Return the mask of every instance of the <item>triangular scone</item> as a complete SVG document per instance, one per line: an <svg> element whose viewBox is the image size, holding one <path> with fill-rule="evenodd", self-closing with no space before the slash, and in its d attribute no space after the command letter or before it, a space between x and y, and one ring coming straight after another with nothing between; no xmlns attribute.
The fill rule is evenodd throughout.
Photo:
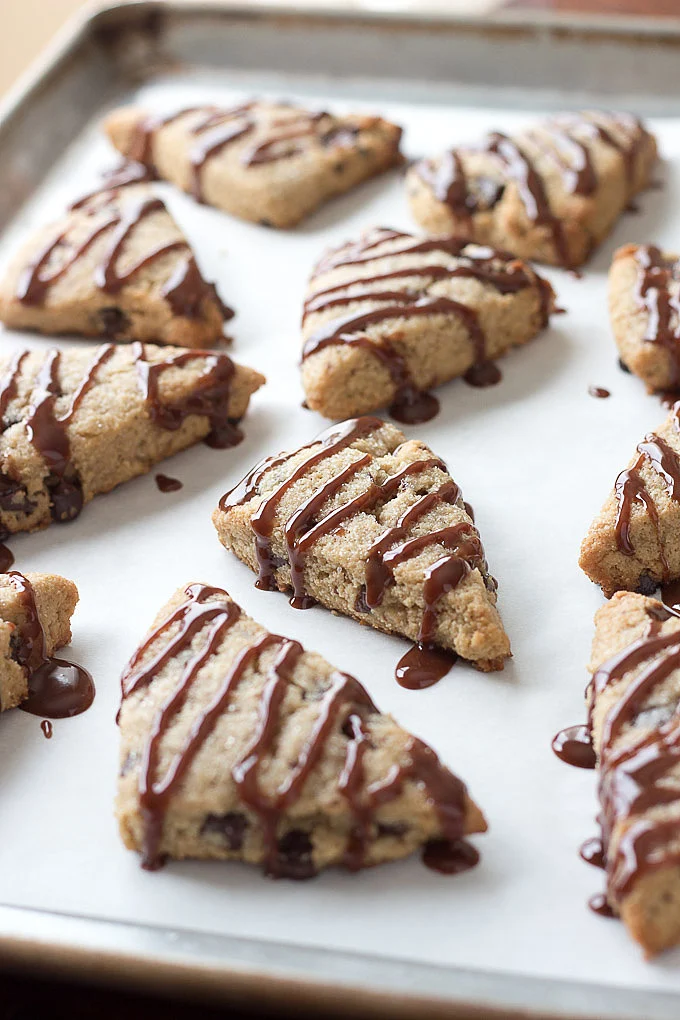
<svg viewBox="0 0 680 1020"><path fill-rule="evenodd" d="M225 355L209 351L192 351L135 343L130 346L107 345L64 350L24 351L0 360L0 528L9 533L33 530L76 517L83 505L94 496L149 470L155 463L205 438L212 445L233 445L241 436L233 427L247 409L250 396L265 380L258 372L235 364Z"/></svg>
<svg viewBox="0 0 680 1020"><path fill-rule="evenodd" d="M71 641L70 621L78 599L78 592L74 583L58 575L35 573L23 575L16 571L0 574L0 712L15 707L25 700L29 692L29 678L32 671L57 650Z"/></svg>
<svg viewBox="0 0 680 1020"><path fill-rule="evenodd" d="M418 642L431 643L456 653L483 670L501 669L511 650L496 607L496 581L489 575L480 538L445 464L420 441L408 441L397 428L376 418L364 417L333 426L305 448L262 461L220 503L212 518L221 542L259 575L258 588L294 591L292 604L301 609L315 601L385 632L400 634Z"/></svg>
<svg viewBox="0 0 680 1020"><path fill-rule="evenodd" d="M632 593L619 593L595 615L596 628L590 669L594 676L589 691L591 733L598 759L603 847L606 859L608 901L649 956L680 942L680 617L673 615L657 600Z"/></svg>
<svg viewBox="0 0 680 1020"><path fill-rule="evenodd" d="M581 265L609 232L635 194L647 187L657 159L656 141L636 117L621 113L587 111L556 115L511 136L492 132L481 145L457 148L436 159L422 160L407 175L411 207L417 221L431 234L451 234L507 249L522 257L564 266Z"/></svg>
<svg viewBox="0 0 680 1020"><path fill-rule="evenodd" d="M607 596L621 589L651 594L659 584L680 577L680 404L676 404L663 424L640 442L627 468L617 476L614 489L588 531L581 548L580 565L592 580L599 584Z"/></svg>
<svg viewBox="0 0 680 1020"><path fill-rule="evenodd" d="M615 254L609 273L609 306L612 329L622 363L645 382L650 391L680 390L680 257L650 245L631 245L620 248Z"/></svg>
<svg viewBox="0 0 680 1020"><path fill-rule="evenodd" d="M21 248L0 282L0 320L10 327L54 334L68 333L112 339L158 342L193 348L211 346L223 336L223 320L233 314L221 304L214 287L203 280L188 242L162 201L145 184L98 192L67 213L61 220L41 230Z"/></svg>
<svg viewBox="0 0 680 1020"><path fill-rule="evenodd" d="M533 338L546 324L555 304L551 285L515 257L450 238L431 240L379 227L325 254L313 272L304 308L302 377L308 406L335 420L388 406L399 421L424 421L437 412L437 400L423 391L465 373L471 384L483 384L492 359Z"/></svg>
<svg viewBox="0 0 680 1020"><path fill-rule="evenodd" d="M213 106L196 107L160 117L133 106L112 111L103 125L114 146L125 156L149 167L154 173L202 201L247 220L282 228L293 226L328 199L399 163L400 128L378 117L362 115L338 117L328 113L314 113L294 105L256 100L226 109Z"/></svg>
<svg viewBox="0 0 680 1020"><path fill-rule="evenodd" d="M179 590L164 608L122 676L123 698L120 712L121 748L117 814L124 845L143 854L145 866L155 868L167 857L233 859L260 865L271 875L304 880L327 866L343 865L353 870L405 857L424 845L427 855L445 854L463 868L477 861L477 852L460 840L467 834L486 830L486 822L461 782L441 764L433 751L378 711L359 682L292 640L271 634L243 613L224 591L196 583Z"/></svg>

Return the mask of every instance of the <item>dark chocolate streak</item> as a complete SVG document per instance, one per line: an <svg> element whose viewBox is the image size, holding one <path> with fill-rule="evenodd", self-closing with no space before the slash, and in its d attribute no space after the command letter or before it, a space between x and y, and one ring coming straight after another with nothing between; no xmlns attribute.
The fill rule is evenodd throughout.
<svg viewBox="0 0 680 1020"><path fill-rule="evenodd" d="M615 529L616 540L619 551L630 556L635 555L635 547L631 538L631 524L632 510L635 503L643 505L656 534L661 571L661 580L666 581L670 578L670 569L666 556L665 541L661 531L658 509L641 473L642 466L647 464L657 475L664 485L670 498L680 504L680 457L665 439L650 432L637 447L638 457L633 466L621 472L615 481L615 493L618 505ZM680 434L680 402L673 407L673 420L676 431Z"/></svg>
<svg viewBox="0 0 680 1020"><path fill-rule="evenodd" d="M68 239L70 227L61 232L43 248L21 274L17 288L17 297L23 304L43 305L51 287L66 274L103 234L108 234L107 245L94 269L94 282L97 288L107 294L115 295L142 270L158 259L177 251L187 253L162 291L163 296L169 303L175 315L191 318L201 318L205 301L216 302L225 319L232 317L233 311L222 304L213 285L203 280L186 241L180 239L158 246L123 272L119 268L120 260L139 224L147 217L166 208L160 199L144 196L139 197L137 201L126 202L117 212L112 209L105 219L94 226L80 243L71 248ZM119 188L107 189L75 205L92 215L103 213L118 200ZM70 249L60 268L49 271L48 266L52 258L63 246Z"/></svg>
<svg viewBox="0 0 680 1020"><path fill-rule="evenodd" d="M6 574L21 603L23 618L17 626L15 658L26 671L29 691L27 699L19 706L24 712L53 719L70 717L80 714L88 709L94 700L95 690L92 676L81 666L47 655L47 643L33 588L28 578L15 570Z"/></svg>
<svg viewBox="0 0 680 1020"><path fill-rule="evenodd" d="M272 537L281 501L292 487L323 461L382 427L383 421L366 416L331 427L313 443L294 453L262 461L232 490L222 497L220 508L225 512L256 497L264 477L304 451L312 451L263 498L251 519L258 565L257 587L263 590L277 590L277 569L287 563L290 567L293 608L305 609L314 604L305 587L305 556L315 543L358 514L370 512L395 497L406 477L434 468L447 469L436 457L413 462L378 484L371 477L372 455L358 451L359 456L314 490L287 519L283 527L286 546L286 560L279 559L272 550ZM424 611L417 641L424 646L436 638L437 606L442 596L456 588L472 569L479 568L485 576L487 570L480 538L471 520L414 537L407 537L415 524L443 503L461 505L461 492L455 482L449 480L434 491L420 496L369 548L366 559L365 584L358 597L361 612L369 612L382 604L388 589L394 582L394 571L401 564L432 546L440 546L446 552L425 570L423 589ZM324 506L362 471L368 472L370 480L361 492L319 518ZM420 664L428 657L423 653Z"/></svg>
<svg viewBox="0 0 680 1020"><path fill-rule="evenodd" d="M602 838L602 860L606 861L609 901L618 905L642 878L658 869L676 867L680 862L680 851L677 847L678 816L664 819L649 817L659 806L675 804L680 798L680 790L668 774L680 764L680 703L671 690L658 691L680 665L680 629L662 631L663 623L677 614L660 606L648 608L649 620L645 633L637 640L598 668L591 681L589 723L592 730L593 713L599 698L607 688L625 681L631 670L639 669L637 676L629 682L607 713L601 733L599 755ZM617 844L612 849L611 840L616 829ZM616 746L626 727L625 740Z"/></svg>
<svg viewBox="0 0 680 1020"><path fill-rule="evenodd" d="M442 765L430 749L414 738L406 750L404 763L394 766L384 780L367 788L362 760L369 745L367 717L377 711L363 687L351 675L335 672L320 699L317 715L284 782L268 795L260 788L260 766L274 753L284 717L282 706L304 648L296 642L268 633L238 654L206 708L197 713L182 747L172 757L162 777L158 776L163 738L186 704L201 672L221 646L229 629L237 623L241 610L220 590L193 583L184 591L188 599L157 626L131 659L123 675L123 700L150 685L168 663L193 645L194 651L184 666L178 683L156 713L144 751L139 778L140 805L143 821L143 866L153 870L163 863L162 848L165 817L169 806L205 742L229 708L233 697L248 668L257 668L263 652L274 651L260 696L252 738L231 771L241 801L260 821L264 848L264 870L272 876L309 877L315 873L311 857L312 845L305 831L279 832L287 814L301 796L309 778L323 756L329 738L340 733L347 738L344 764L338 775L338 788L352 811L353 823L344 858L344 865L353 870L364 866L369 844L381 833L375 816L378 808L398 796L407 781L422 783L438 816L443 838L457 848L465 829L466 787ZM295 841L295 832L308 860L293 862L285 850ZM239 849L248 820L240 826Z"/></svg>
<svg viewBox="0 0 680 1020"><path fill-rule="evenodd" d="M543 324L547 324L552 302L551 287L521 262L487 247L468 250L467 242L452 238L422 240L378 227L361 240L326 255L317 266L312 279L338 268L376 262L376 269L380 269L380 261L398 256L423 254L431 252L452 256L460 261L455 265L414 265L365 277L356 277L312 294L304 306L303 323L312 314L363 302L380 303L384 305L361 314L354 313L323 323L307 340L303 349L303 360L330 346L361 347L380 361L388 372L394 385L394 396L390 412L397 420L412 424L424 422L438 412L436 398L417 389L406 360L388 336L371 339L364 333L368 327L386 322L441 314L454 317L462 322L473 348L473 364L463 377L472 385L490 385L500 380L500 373L488 370L486 338L475 311L468 306L448 298L427 293L429 286L438 280L467 277L493 287L501 294L513 293L535 286L539 291ZM377 250L384 242L404 241L395 248L385 251ZM407 282L423 279L423 285L414 287ZM398 286L400 280L408 281L402 286Z"/></svg>
<svg viewBox="0 0 680 1020"><path fill-rule="evenodd" d="M448 205L459 218L469 223L472 213L490 209L502 198L505 181L513 181L517 186L531 224L545 227L550 231L557 260L565 267L569 267L568 251L561 221L552 211L547 195L546 182L530 157L508 136L492 132L483 148L459 150L447 153L437 162L426 160L417 165L419 176L432 190L437 200ZM626 115L603 115L611 124L624 129L626 137L620 141L591 114L564 114L545 121L535 130L527 133L527 138L561 174L565 190L588 197L596 191L599 183L587 141L598 139L618 152L623 162L629 190L633 188L638 156L649 136L637 119ZM498 183L474 174L468 181L462 156L480 152L496 156L500 165Z"/></svg>

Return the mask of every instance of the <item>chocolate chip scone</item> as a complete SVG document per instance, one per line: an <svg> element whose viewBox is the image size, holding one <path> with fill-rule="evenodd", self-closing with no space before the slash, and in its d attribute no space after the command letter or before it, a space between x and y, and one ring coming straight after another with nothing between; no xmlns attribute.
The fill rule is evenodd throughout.
<svg viewBox="0 0 680 1020"><path fill-rule="evenodd" d="M649 956L680 942L680 618L654 599L631 593L619 593L595 615L596 628L590 669L594 676L588 691L590 727L598 762L603 847L606 860L608 902Z"/></svg>
<svg viewBox="0 0 680 1020"><path fill-rule="evenodd" d="M463 374L472 385L485 385L499 378L491 361L512 347L528 342L546 325L555 305L551 285L523 262L505 253L450 238L431 240L379 227L364 234L358 241L327 252L313 271L304 308L302 377L308 406L333 419L357 415L387 405L396 420L409 423L427 421L438 410L438 402L426 389Z"/></svg>
<svg viewBox="0 0 680 1020"><path fill-rule="evenodd" d="M59 649L71 641L70 621L78 599L78 592L74 583L58 575L35 573L22 574L16 571L0 574L0 712L17 706L28 697L30 675Z"/></svg>
<svg viewBox="0 0 680 1020"><path fill-rule="evenodd" d="M359 183L402 162L399 150L402 129L378 117L361 115L339 117L325 112L315 113L293 105L255 100L230 109L208 106L191 108L165 116L157 116L137 107L122 107L108 115L104 128L115 147L128 158L148 167L154 174L193 195L197 199L246 220L281 228L294 226L331 197L344 193Z"/></svg>
<svg viewBox="0 0 680 1020"><path fill-rule="evenodd" d="M158 867L166 857L241 860L260 865L271 875L305 880L328 866L341 865L353 870L404 857L425 846L425 861L462 871L478 861L477 852L462 839L466 834L485 831L485 820L461 781L449 772L425 743L413 737L375 707L362 685L295 641L272 634L248 617L223 590L196 583L179 590L162 610L122 675L123 698L119 717L121 745L117 814L124 845L142 853L146 868Z"/></svg>
<svg viewBox="0 0 680 1020"><path fill-rule="evenodd" d="M479 147L459 147L438 158L419 161L408 174L409 199L416 219L430 234L456 234L467 239L508 249L519 256L566 267L580 266L609 232L634 195L648 186L657 158L656 141L639 120L627 114L596 111L553 116L511 136L493 132Z"/></svg>
<svg viewBox="0 0 680 1020"><path fill-rule="evenodd" d="M650 391L680 390L680 257L651 245L631 245L620 248L615 254L609 273L609 306L612 329L621 360L630 370L644 381Z"/></svg>
<svg viewBox="0 0 680 1020"><path fill-rule="evenodd" d="M67 333L121 340L135 340L164 343L193 348L209 347L223 336L223 322L233 314L220 300L213 286L202 278L189 243L161 200L145 184L100 191L77 204L62 219L38 232L19 251L0 282L0 321L13 328L31 329L50 334Z"/></svg>
<svg viewBox="0 0 680 1020"><path fill-rule="evenodd" d="M220 503L212 518L222 543L258 574L257 588L268 590L293 590L292 606L305 609L315 601L385 632L400 634L420 643L432 643L470 660L480 670L502 669L511 649L496 607L496 581L489 575L480 538L445 464L420 441L408 441L397 428L376 418L363 417L332 427L305 448L263 460Z"/></svg>
<svg viewBox="0 0 680 1020"><path fill-rule="evenodd" d="M649 432L637 446L636 451L627 468L618 475L614 488L586 535L581 548L580 565L590 578L601 586L607 596L620 589L652 594L658 584L680 577L680 402L674 406L665 422L654 432Z"/></svg>
<svg viewBox="0 0 680 1020"><path fill-rule="evenodd" d="M233 424L245 414L250 396L265 380L258 372L235 364L223 354L146 345L136 342L130 346L106 345L84 349L25 351L0 359L0 527L6 533L35 530L55 521L70 521L92 497L149 470L155 463L203 439L216 446L232 445L242 437Z"/></svg>

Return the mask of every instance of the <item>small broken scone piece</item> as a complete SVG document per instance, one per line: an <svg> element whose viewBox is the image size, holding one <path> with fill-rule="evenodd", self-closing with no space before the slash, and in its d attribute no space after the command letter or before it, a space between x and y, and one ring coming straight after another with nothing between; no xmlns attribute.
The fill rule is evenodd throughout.
<svg viewBox="0 0 680 1020"><path fill-rule="evenodd" d="M16 571L0 574L0 712L16 707L28 697L30 675L36 670L60 648L71 641L70 621L78 599L78 592L74 583L58 575L39 573L22 574Z"/></svg>
<svg viewBox="0 0 680 1020"><path fill-rule="evenodd" d="M395 426L372 417L362 417L331 427L308 446L263 460L230 492L223 497L212 518L221 542L258 574L258 589L293 591L292 606L305 609L316 602L378 629L456 653L484 671L502 669L511 649L496 607L496 582L489 573L480 537L446 465L423 442L409 441Z"/></svg>
<svg viewBox="0 0 680 1020"><path fill-rule="evenodd" d="M651 245L631 245L621 248L615 253L609 274L609 307L612 329L621 360L628 369L643 380L650 391L680 391L680 257Z"/></svg>
<svg viewBox="0 0 680 1020"><path fill-rule="evenodd" d="M120 774L116 810L124 845L141 853L145 868L157 868L167 857L239 860L259 865L271 876L306 880L328 866L344 866L352 871L405 857L424 847L424 860L439 870L462 871L478 862L478 854L462 837L487 830L485 820L461 781L447 770L431 749L377 709L361 684L294 640L271 634L244 613L225 591L195 582L178 591L161 611L122 676Z"/></svg>
<svg viewBox="0 0 680 1020"><path fill-rule="evenodd" d="M71 521L91 498L151 469L154 464L203 439L212 446L231 446L242 437L235 425L245 413L251 395L265 380L254 370L237 365L225 355L210 351L189 351L135 342L128 346L112 345L41 352L24 350L0 359L0 528L5 534L42 528L53 522Z"/></svg>
<svg viewBox="0 0 680 1020"><path fill-rule="evenodd" d="M113 111L106 119L104 128L114 146L127 158L145 166L159 178L169 181L198 200L241 218L277 228L292 227L332 197L348 191L361 182L400 163L400 128L378 117L362 115L337 116L324 112L314 113L291 104L254 100L229 109L212 106L195 107L160 117L138 107L124 107Z"/></svg>
<svg viewBox="0 0 680 1020"><path fill-rule="evenodd" d="M632 198L647 186L658 156L654 137L638 119L628 114L596 111L555 115L511 136L497 132L490 134L480 146L461 146L437 158L421 160L409 171L407 186L413 215L429 234L457 236L506 249L521 257L566 267L580 266L609 232Z"/></svg>
<svg viewBox="0 0 680 1020"><path fill-rule="evenodd" d="M438 411L438 400L426 390L462 374L471 385L489 385L501 377L492 360L514 347L530 341L547 323L555 304L551 285L525 263L505 253L451 238L429 239L379 227L364 234L357 242L347 243L326 253L313 271L304 308L302 327L304 344L301 371L308 406L332 420L352 416L386 406L398 421L413 424L428 420Z"/></svg>
<svg viewBox="0 0 680 1020"><path fill-rule="evenodd" d="M680 402L673 406L666 421L653 432L648 433L637 446L636 451L627 468L618 475L612 492L592 524L581 546L580 565L587 575L600 586L608 597L620 588L651 595L658 585L680 577Z"/></svg>
<svg viewBox="0 0 680 1020"><path fill-rule="evenodd" d="M649 957L680 942L680 618L655 599L621 591L595 615L596 626L590 669L593 675L588 693L590 728L598 764L603 848L606 861L607 897L610 907L619 914L633 937Z"/></svg>
<svg viewBox="0 0 680 1020"><path fill-rule="evenodd" d="M0 321L10 328L36 330L43 333L94 336L120 341L142 340L193 348L211 346L223 337L223 321L234 314L220 300L213 285L203 279L190 246L162 200L142 183L95 193L74 206L61 220L41 230L21 248L0 281Z"/></svg>

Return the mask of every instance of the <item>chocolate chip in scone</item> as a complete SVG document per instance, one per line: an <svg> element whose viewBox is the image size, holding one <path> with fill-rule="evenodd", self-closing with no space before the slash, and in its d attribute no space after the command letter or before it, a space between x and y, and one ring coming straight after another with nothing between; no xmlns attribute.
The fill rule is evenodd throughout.
<svg viewBox="0 0 680 1020"><path fill-rule="evenodd" d="M27 491L21 483L14 480L5 475L0 475L0 509L9 512L16 512L29 514L35 508L36 504L28 499Z"/></svg>
<svg viewBox="0 0 680 1020"><path fill-rule="evenodd" d="M371 609L366 602L366 589L365 585L362 585L355 600L355 611L361 613L370 613Z"/></svg>
<svg viewBox="0 0 680 1020"><path fill-rule="evenodd" d="M241 850L249 822L244 815L237 812L229 812L223 815L217 815L211 814L207 816L201 828L201 835L214 834L222 837L229 849L235 852Z"/></svg>
<svg viewBox="0 0 680 1020"><path fill-rule="evenodd" d="M126 315L117 307L108 307L99 310L97 316L100 328L103 336L109 339L115 339L125 335L129 331L130 321Z"/></svg>
<svg viewBox="0 0 680 1020"><path fill-rule="evenodd" d="M274 872L274 877L283 877L298 880L304 880L314 877L317 873L312 858L313 846L308 834L302 830L296 829L290 831L278 841L276 865Z"/></svg>
<svg viewBox="0 0 680 1020"><path fill-rule="evenodd" d="M379 822L377 825L377 830L378 836L387 837L400 838L406 834L409 830L409 824L402 822L387 823Z"/></svg>
<svg viewBox="0 0 680 1020"><path fill-rule="evenodd" d="M642 574L639 579L638 585L636 591L640 594L647 596L653 596L657 590L658 582L654 580L647 574Z"/></svg>
<svg viewBox="0 0 680 1020"><path fill-rule="evenodd" d="M50 511L54 521L64 523L75 519L81 512L83 505L83 499L82 488L78 480L72 481L48 478L46 483L50 493Z"/></svg>

